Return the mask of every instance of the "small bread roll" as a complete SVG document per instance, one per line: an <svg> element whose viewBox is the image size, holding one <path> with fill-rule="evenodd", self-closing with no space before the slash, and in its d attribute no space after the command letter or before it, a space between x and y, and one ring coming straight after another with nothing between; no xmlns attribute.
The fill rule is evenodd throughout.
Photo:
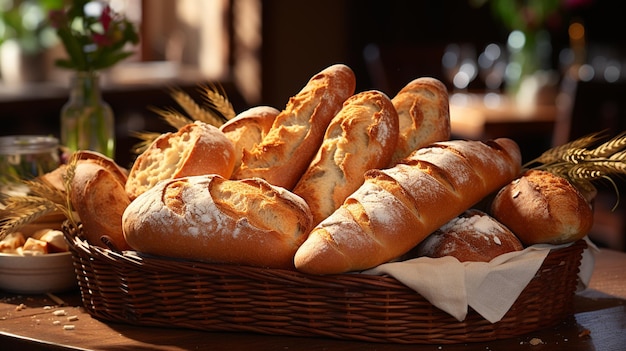
<svg viewBox="0 0 626 351"><path fill-rule="evenodd" d="M74 174L70 182L70 197L73 209L78 215L83 226L83 233L87 241L95 246L125 250L130 248L123 237L121 226L121 217L130 200L125 190L124 183L124 178L104 165L93 160L77 160L74 170Z"/></svg>
<svg viewBox="0 0 626 351"><path fill-rule="evenodd" d="M161 180L195 175L216 174L229 178L233 171L235 160L235 150L232 143L218 128L203 122L197 121L181 128L175 133L166 133L157 138L143 153L138 156L128 176L125 188L131 200L152 187Z"/></svg>
<svg viewBox="0 0 626 351"><path fill-rule="evenodd" d="M510 230L493 218L482 211L471 209L458 216L427 237L416 249L417 256L425 256L435 258L450 256L457 258L460 262L489 262L494 258L505 253L523 250L523 245L519 240Z"/></svg>
<svg viewBox="0 0 626 351"><path fill-rule="evenodd" d="M312 226L312 216L306 203L298 196L282 188L276 187L259 178L240 180L228 180L216 175L205 175L180 178L161 182L135 199L127 208L123 215L123 230L127 241L137 251L155 255L212 262L257 266L274 268L293 269L293 258L297 249L305 239Z"/></svg>
<svg viewBox="0 0 626 351"><path fill-rule="evenodd" d="M434 78L426 77L420 77L410 82L393 97L392 102L398 113L400 134L396 149L391 161L390 166L394 165L414 151L435 142L449 140L451 133L449 110L449 102L447 88L442 82Z"/></svg>
<svg viewBox="0 0 626 351"><path fill-rule="evenodd" d="M528 245L543 243L556 244L561 244L575 241L585 236L593 226L593 212L590 204L576 188L563 178L546 171L536 170L530 170L501 189L496 195L492 203L491 210L492 215L516 234L523 244Z"/></svg>
<svg viewBox="0 0 626 351"><path fill-rule="evenodd" d="M249 151L262 140L271 128L276 117L281 112L277 109L269 106L255 106L239 114L234 118L224 124L219 128L234 145L236 158L234 167L235 171L240 167L242 155L245 150Z"/></svg>
<svg viewBox="0 0 626 351"><path fill-rule="evenodd" d="M316 225L331 214L343 203L345 199L363 184L365 172L371 169L384 168L389 163L398 138L398 118L397 113L390 100L384 93L376 91L366 91L354 95L345 102L342 109L332 120L325 134L324 140L314 159L295 187L293 192L305 199L311 209Z"/></svg>

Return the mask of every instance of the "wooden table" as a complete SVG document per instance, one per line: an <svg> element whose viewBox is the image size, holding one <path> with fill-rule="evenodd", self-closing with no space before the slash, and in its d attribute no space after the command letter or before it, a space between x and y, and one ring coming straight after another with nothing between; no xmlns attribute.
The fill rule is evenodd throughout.
<svg viewBox="0 0 626 351"><path fill-rule="evenodd" d="M626 253L602 249L598 256L589 288L576 296L576 314L555 327L535 332L519 337L491 342L453 345L412 345L378 344L318 338L271 336L241 333L205 332L186 330L142 327L98 321L82 310L78 291L55 295L64 301L66 305L60 305L48 296L22 296L0 292L0 349L5 350L202 350L344 350L468 350L557 350L593 350L612 351L623 350L626 343L626 268ZM64 311L65 315L55 315L55 311Z"/></svg>

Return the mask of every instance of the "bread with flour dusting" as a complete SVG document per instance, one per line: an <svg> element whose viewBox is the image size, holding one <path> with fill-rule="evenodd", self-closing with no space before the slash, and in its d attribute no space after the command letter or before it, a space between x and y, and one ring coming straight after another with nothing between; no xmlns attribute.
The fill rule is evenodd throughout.
<svg viewBox="0 0 626 351"><path fill-rule="evenodd" d="M415 150L435 142L450 140L451 132L449 109L449 100L446 86L439 80L429 77L419 77L410 82L397 93L391 100L398 113L400 125L399 139L390 164L392 166Z"/></svg>
<svg viewBox="0 0 626 351"><path fill-rule="evenodd" d="M138 252L169 257L224 263L289 269L293 269L293 256L313 225L310 210L303 200L285 189L273 186L262 179L229 180L217 175L185 177L163 181L139 196L128 205L122 217L123 233L129 245Z"/></svg>
<svg viewBox="0 0 626 351"><path fill-rule="evenodd" d="M372 90L355 94L346 101L340 111L332 120L326 131L323 142L315 157L293 190L293 192L300 196L309 204L316 224L327 217L342 204L346 197L355 191L364 181L363 175L367 170L387 167L398 139L398 115L389 98L382 92Z"/></svg>
<svg viewBox="0 0 626 351"><path fill-rule="evenodd" d="M519 239L508 228L486 213L476 209L470 209L450 221L430 235L419 244L416 250L416 255L436 258L451 256L462 262L488 262L496 257L506 253L523 250L523 246Z"/></svg>
<svg viewBox="0 0 626 351"><path fill-rule="evenodd" d="M331 274L368 269L401 256L421 242L424 238L472 206L486 196L509 182L519 174L521 167L521 155L518 145L511 139L502 138L486 142L459 140L435 143L413 153L401 163L389 169L368 171L363 185L345 200L341 207L314 228L295 255L295 266L300 271L313 274Z"/></svg>

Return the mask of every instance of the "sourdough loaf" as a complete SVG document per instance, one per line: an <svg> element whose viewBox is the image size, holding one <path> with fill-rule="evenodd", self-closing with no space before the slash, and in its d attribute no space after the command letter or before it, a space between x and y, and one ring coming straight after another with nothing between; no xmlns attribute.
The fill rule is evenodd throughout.
<svg viewBox="0 0 626 351"><path fill-rule="evenodd" d="M364 182L364 174L368 169L383 168L389 163L398 138L398 119L397 114L390 100L384 93L377 91L366 91L354 95L347 100L340 111L332 120L325 134L323 142L314 159L295 187L293 191L307 202L313 214L314 222L317 224L327 217L341 205L347 196L354 192Z"/></svg>
<svg viewBox="0 0 626 351"><path fill-rule="evenodd" d="M486 196L512 180L521 170L521 155L518 145L510 139L502 138L487 142L457 140L432 144L413 153L400 164L388 169L367 171L365 183L343 203L341 207L314 228L295 256L295 266L299 271L315 274L330 274L367 269L391 260L407 252L430 234Z"/></svg>
<svg viewBox="0 0 626 351"><path fill-rule="evenodd" d="M312 218L309 208L301 198L282 188L273 186L260 178L241 180L228 180L216 175L207 175L178 178L161 182L135 199L127 208L123 215L123 232L130 246L139 252L156 255L213 262L289 269L293 269L293 255L312 227Z"/></svg>
<svg viewBox="0 0 626 351"><path fill-rule="evenodd" d="M506 253L523 250L523 246L519 239L505 226L484 212L474 209L470 209L450 221L423 240L418 246L416 252L417 256L423 256L435 258L450 256L457 258L460 262L489 262L494 258Z"/></svg>
<svg viewBox="0 0 626 351"><path fill-rule="evenodd" d="M129 173L125 188L130 198L133 199L162 180L194 175L217 174L227 178L231 176L235 161L235 150L233 144L218 128L203 122L197 121L180 128L176 133L164 133L159 137L141 154L136 159Z"/></svg>
<svg viewBox="0 0 626 351"><path fill-rule="evenodd" d="M233 175L233 179L242 179L256 177L262 178L273 184L291 190L308 167L320 146L327 128L331 120L342 107L343 102L353 94L356 86L356 79L354 73L348 66L341 64L336 64L325 69L313 76L299 93L290 99L284 110L277 116L271 129L259 144L249 151L244 150L241 166Z"/></svg>
<svg viewBox="0 0 626 351"><path fill-rule="evenodd" d="M529 245L541 243L561 244L575 241L585 236L593 226L593 212L590 204L580 192L570 183L565 179L550 172L538 170L529 170L521 176L505 186L498 192L493 200L491 210L492 215L515 233L525 245Z"/></svg>
<svg viewBox="0 0 626 351"><path fill-rule="evenodd" d="M439 80L429 77L420 77L410 82L393 97L392 102L398 113L399 119L399 139L390 166L394 165L415 150L435 142L449 140L451 134L450 125L448 92L446 86Z"/></svg>

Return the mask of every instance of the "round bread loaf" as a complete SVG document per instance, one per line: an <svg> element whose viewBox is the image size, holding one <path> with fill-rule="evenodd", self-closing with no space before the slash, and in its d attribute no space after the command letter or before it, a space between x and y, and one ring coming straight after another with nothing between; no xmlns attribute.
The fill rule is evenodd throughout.
<svg viewBox="0 0 626 351"><path fill-rule="evenodd" d="M526 245L542 243L559 244L575 241L585 236L593 226L593 212L590 204L577 189L565 179L547 171L535 170L530 170L501 189L494 198L491 208L492 215L516 234L519 239Z"/></svg>
<svg viewBox="0 0 626 351"><path fill-rule="evenodd" d="M235 150L232 143L218 128L203 122L197 121L181 128L175 133L166 133L157 138L143 153L138 156L131 169L125 187L129 196L132 200L162 180L194 175L217 174L224 177L229 178L234 168L235 158Z"/></svg>
<svg viewBox="0 0 626 351"><path fill-rule="evenodd" d="M269 106L255 106L239 114L234 118L224 124L219 128L233 144L235 149L235 162L234 169L236 170L240 167L242 155L244 150L249 151L257 144L261 142L263 138L271 128L276 117L281 112L277 109Z"/></svg>
<svg viewBox="0 0 626 351"><path fill-rule="evenodd" d="M417 256L425 256L435 258L450 256L457 258L460 262L489 262L494 258L505 253L523 250L523 245L519 240L510 230L493 218L482 211L471 209L458 216L427 237L417 248Z"/></svg>
<svg viewBox="0 0 626 351"><path fill-rule="evenodd" d="M95 160L82 159L75 162L74 174L70 182L70 197L73 209L78 215L82 224L84 237L91 245L120 250L125 250L130 248L123 237L121 217L130 200L124 188L124 178L120 179L120 174Z"/></svg>
<svg viewBox="0 0 626 351"><path fill-rule="evenodd" d="M216 175L186 177L163 181L136 198L127 208L123 215L123 230L127 241L136 251L161 256L225 263L288 269L294 267L293 258L297 249L305 239L312 226L312 214L303 199L282 188L273 186L259 177L242 180L228 180Z"/></svg>

